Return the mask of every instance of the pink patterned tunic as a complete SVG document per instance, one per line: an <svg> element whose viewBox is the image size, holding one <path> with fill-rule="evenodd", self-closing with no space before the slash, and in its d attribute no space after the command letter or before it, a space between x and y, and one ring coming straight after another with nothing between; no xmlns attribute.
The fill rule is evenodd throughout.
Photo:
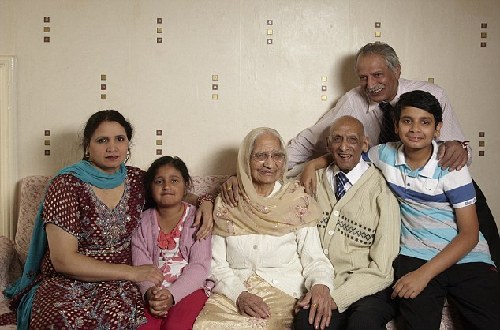
<svg viewBox="0 0 500 330"><path fill-rule="evenodd" d="M128 167L124 194L114 209L110 209L99 200L90 186L71 175L62 175L55 178L47 192L44 204L43 218L45 223L53 223L77 238L80 253L98 260L118 264L131 264L131 233L138 225L144 201L144 195L141 169ZM69 278L55 271L49 257L48 250L42 262L42 282L36 293L34 300L30 328L83 329L133 329L145 322L143 303L140 292L135 284L124 280L95 282L85 282Z"/></svg>
<svg viewBox="0 0 500 330"><path fill-rule="evenodd" d="M182 256L180 249L180 241L181 233L183 229L187 214L187 208L186 206L184 212L176 226L168 233L166 233L159 229L158 243L159 253L159 269L163 272L164 278L162 285L167 288L173 283L174 283L181 274L183 269L188 263Z"/></svg>

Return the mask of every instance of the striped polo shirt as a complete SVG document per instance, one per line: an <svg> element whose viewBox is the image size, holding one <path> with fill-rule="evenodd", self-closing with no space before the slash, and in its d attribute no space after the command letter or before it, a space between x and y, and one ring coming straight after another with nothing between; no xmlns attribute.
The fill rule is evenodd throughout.
<svg viewBox="0 0 500 330"><path fill-rule="evenodd" d="M403 146L402 142L396 142L374 146L369 151L369 158L382 172L400 204L401 216L401 254L406 256L419 258L425 260L430 260L448 245L458 232L454 208L461 208L475 203L476 197L472 180L467 167L463 167L460 171L450 171L442 169L438 164L437 154L438 144L433 140L433 152L431 158L424 167L413 170L406 164ZM479 233L479 242L474 249L456 263L481 262L493 264L486 241L481 233Z"/></svg>

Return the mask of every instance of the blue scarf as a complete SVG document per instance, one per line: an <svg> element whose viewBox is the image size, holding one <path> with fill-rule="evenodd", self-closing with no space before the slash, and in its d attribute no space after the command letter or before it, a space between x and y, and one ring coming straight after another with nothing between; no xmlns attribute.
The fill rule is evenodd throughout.
<svg viewBox="0 0 500 330"><path fill-rule="evenodd" d="M40 271L40 265L47 248L47 239L42 216L44 197L39 207L35 220L27 258L24 267L22 277L9 287L5 289L4 294L7 298L11 298L19 294L24 290L31 288L22 297L17 308L17 329L28 329L31 316L31 309L34 296L39 284L32 286L32 282L36 279ZM100 170L87 161L83 160L79 162L64 168L55 175L70 174L86 183L101 189L111 189L116 187L123 183L126 177L126 166L122 163L119 169L113 174L108 174Z"/></svg>

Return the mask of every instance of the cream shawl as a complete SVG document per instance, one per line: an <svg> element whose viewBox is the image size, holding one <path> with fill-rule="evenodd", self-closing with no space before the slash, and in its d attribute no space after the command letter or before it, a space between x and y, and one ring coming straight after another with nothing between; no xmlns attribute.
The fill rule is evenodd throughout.
<svg viewBox="0 0 500 330"><path fill-rule="evenodd" d="M214 211L215 224L213 233L224 237L236 235L255 234L265 234L277 236L281 236L307 226L315 226L321 215L320 208L312 198L306 193L298 181L285 181L283 172L280 181L282 185L280 190L270 197L264 197L257 194L253 184L250 172L250 159L256 138L263 133L270 133L278 137L284 151L284 143L277 131L269 128L257 128L248 133L241 145L238 153L237 174L240 196L238 204L236 208L224 203L220 195L216 199ZM286 168L287 156L282 168Z"/></svg>

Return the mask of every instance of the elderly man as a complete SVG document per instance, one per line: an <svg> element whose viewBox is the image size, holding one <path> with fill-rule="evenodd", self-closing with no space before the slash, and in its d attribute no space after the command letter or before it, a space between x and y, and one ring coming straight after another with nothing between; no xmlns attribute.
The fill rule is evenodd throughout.
<svg viewBox="0 0 500 330"><path fill-rule="evenodd" d="M335 120L330 129L330 133L327 139L327 145L334 162L328 168L316 171L317 197L323 213L322 221L318 224L322 246L335 269L334 288L332 295L334 309L331 318L329 329L385 329L387 323L395 316L394 307L390 297L394 274L392 263L398 254L400 237L400 214L398 202L388 187L384 178L377 168L363 160L361 156L362 152L368 150L368 142L362 123L352 116L343 116ZM307 310L300 310L294 324L296 329L312 329L312 320L308 319ZM303 301L298 305L307 305Z"/></svg>

